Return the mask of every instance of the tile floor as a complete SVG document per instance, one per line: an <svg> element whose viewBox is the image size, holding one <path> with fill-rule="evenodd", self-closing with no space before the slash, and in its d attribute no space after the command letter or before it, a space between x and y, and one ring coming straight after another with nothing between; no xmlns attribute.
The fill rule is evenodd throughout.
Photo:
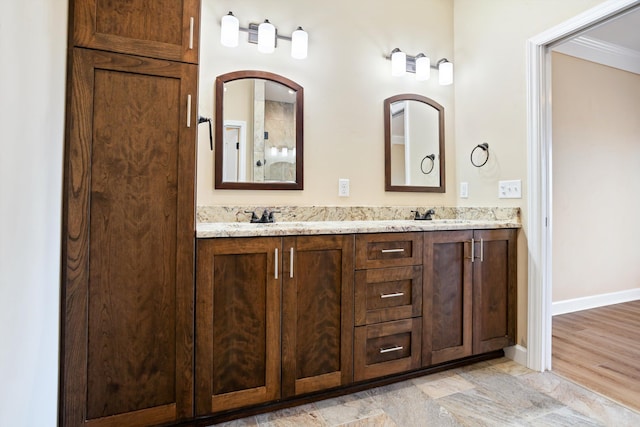
<svg viewBox="0 0 640 427"><path fill-rule="evenodd" d="M471 426L640 426L640 414L549 372L541 373L530 370L506 358L501 358L357 393L215 425L234 427L246 426L273 427L325 426L358 427Z"/></svg>

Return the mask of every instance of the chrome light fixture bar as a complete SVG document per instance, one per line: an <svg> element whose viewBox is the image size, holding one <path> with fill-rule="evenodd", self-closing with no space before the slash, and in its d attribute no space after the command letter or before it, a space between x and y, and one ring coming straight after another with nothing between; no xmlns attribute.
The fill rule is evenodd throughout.
<svg viewBox="0 0 640 427"><path fill-rule="evenodd" d="M411 73L416 74L416 80L423 81L430 79L430 70L435 69L439 71L439 83L442 85L449 85L453 83L453 64L445 58L438 60L433 66L429 57L422 53L412 56L402 52L399 48L395 48L390 55L384 58L392 61L392 76L401 76L407 73Z"/></svg>
<svg viewBox="0 0 640 427"><path fill-rule="evenodd" d="M239 31L248 33L247 42L258 45L258 50L263 53L272 53L277 45L278 39L291 41L291 57L298 59L303 59L307 57L308 49L308 33L299 27L294 31L291 36L287 36L278 34L277 28L266 19L262 24L250 23L247 28L239 26L239 21L231 11L221 19L221 34L220 41L222 45L229 47L238 47Z"/></svg>

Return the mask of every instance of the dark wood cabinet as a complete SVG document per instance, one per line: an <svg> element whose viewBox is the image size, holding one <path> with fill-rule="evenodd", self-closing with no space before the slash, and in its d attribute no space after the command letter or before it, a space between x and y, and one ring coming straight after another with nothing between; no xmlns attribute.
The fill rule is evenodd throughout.
<svg viewBox="0 0 640 427"><path fill-rule="evenodd" d="M196 415L205 415L344 385L352 382L353 286L353 235L341 236L314 236L213 239L198 240L196 342Z"/></svg>
<svg viewBox="0 0 640 427"><path fill-rule="evenodd" d="M283 398L333 388L350 383L353 379L353 276L354 272L353 257L354 235L339 235L335 236L310 236L288 237L283 239L283 267L282 368L282 382Z"/></svg>
<svg viewBox="0 0 640 427"><path fill-rule="evenodd" d="M473 354L479 354L502 349L515 343L516 323L516 307L517 259L516 236L517 230L511 229L498 229L494 230L475 230L474 235L474 242L476 246L474 250L475 261L473 267Z"/></svg>
<svg viewBox="0 0 640 427"><path fill-rule="evenodd" d="M65 164L62 287L61 425L138 426L171 422L192 416L193 396L193 353L194 237L195 118L187 103L191 95L195 98L197 86L197 67L193 65L77 48L72 51Z"/></svg>
<svg viewBox="0 0 640 427"><path fill-rule="evenodd" d="M494 230L477 230L430 232L425 233L423 341L422 364L427 366L502 349L514 343L516 322L515 314L516 294L516 229L498 229Z"/></svg>
<svg viewBox="0 0 640 427"><path fill-rule="evenodd" d="M472 318L473 274L471 258L471 244L473 237L473 230L458 231L425 232L424 271L424 304L423 343L422 364L427 366L472 355Z"/></svg>
<svg viewBox="0 0 640 427"><path fill-rule="evenodd" d="M423 232L395 233L361 234L356 236L355 312L354 365L354 380L361 381L400 373L420 368L421 359L422 319L422 276Z"/></svg>
<svg viewBox="0 0 640 427"><path fill-rule="evenodd" d="M73 45L82 47L190 63L197 63L199 51L200 0L70 0L71 14L73 25Z"/></svg>
<svg viewBox="0 0 640 427"><path fill-rule="evenodd" d="M281 260L281 239L274 237L258 238L216 239L199 239L197 251L196 338L196 415L203 415L234 408L276 400L280 397L281 357L281 273L277 273Z"/></svg>

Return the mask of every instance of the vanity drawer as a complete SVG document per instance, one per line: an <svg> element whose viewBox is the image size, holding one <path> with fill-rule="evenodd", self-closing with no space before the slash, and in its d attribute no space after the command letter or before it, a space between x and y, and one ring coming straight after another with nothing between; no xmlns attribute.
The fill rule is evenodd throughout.
<svg viewBox="0 0 640 427"><path fill-rule="evenodd" d="M354 356L354 380L359 381L413 370L420 368L421 346L421 318L414 318L357 327L355 329Z"/></svg>
<svg viewBox="0 0 640 427"><path fill-rule="evenodd" d="M410 233L396 233L362 234L356 235L356 269L381 268L414 265L418 265L422 264L422 257L423 235L419 232L414 232Z"/></svg>
<svg viewBox="0 0 640 427"><path fill-rule="evenodd" d="M395 320L405 319L421 316L422 308L422 266L407 266L391 268L363 270L356 271L355 278L355 325L358 326Z"/></svg>

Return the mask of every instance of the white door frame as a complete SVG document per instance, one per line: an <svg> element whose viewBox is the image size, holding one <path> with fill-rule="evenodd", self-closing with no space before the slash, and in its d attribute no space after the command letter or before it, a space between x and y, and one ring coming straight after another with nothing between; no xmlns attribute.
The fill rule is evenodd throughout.
<svg viewBox="0 0 640 427"><path fill-rule="evenodd" d="M527 366L531 369L542 371L551 370L551 297L552 285L551 281L552 267L551 247L552 229L552 163L551 150L552 146L551 99L551 60L550 49L553 45L619 13L640 4L640 0L609 0L567 21L528 40L527 45L527 123L529 168L528 173L528 321Z"/></svg>

